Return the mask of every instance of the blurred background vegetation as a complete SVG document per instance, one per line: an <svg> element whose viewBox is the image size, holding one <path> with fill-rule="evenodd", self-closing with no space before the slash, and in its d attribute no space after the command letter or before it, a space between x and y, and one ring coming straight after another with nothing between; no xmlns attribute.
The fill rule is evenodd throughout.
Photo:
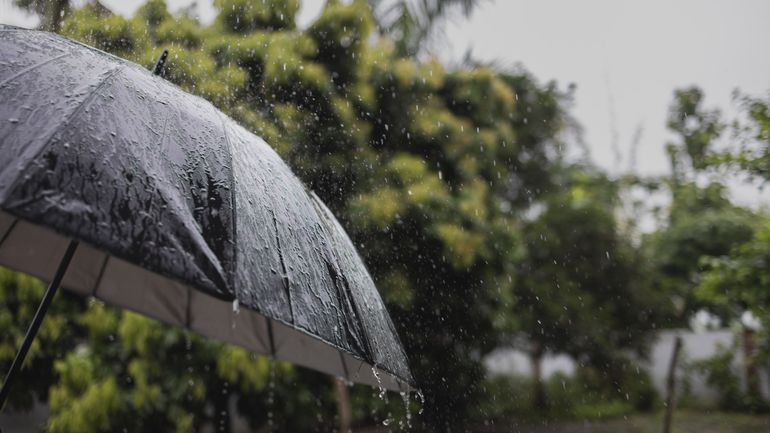
<svg viewBox="0 0 770 433"><path fill-rule="evenodd" d="M737 94L744 115L739 123L725 124L718 111L704 106L702 91L693 87L674 92L667 126L679 139L666 144L672 168L666 176L609 175L589 162L565 156L576 126L570 115L572 88L540 82L524 69L481 64L469 56L463 64L447 67L431 57L429 48L449 14L469 14L478 1L328 1L320 16L304 30L294 24L300 0L214 0L219 16L204 27L186 10L172 15L163 0L149 0L131 19L116 15L96 1L76 8L67 1L16 0L16 4L41 15L41 26L151 68L163 49L171 51L163 76L188 91L204 97L273 146L304 181L332 208L359 248L391 312L426 400L392 395L383 401L371 388L340 386L327 376L287 365L67 293L59 294L30 353L8 406L21 411L41 401L51 410L45 428L52 432L177 431L235 431L236 420L254 431L334 431L347 424L345 407L351 407L353 428L389 423L389 429L443 432L516 420L586 420L658 411L662 404L644 364L659 330L684 328L695 313L706 310L728 324L751 312L760 323L770 323L770 222L766 213L733 205L717 174L726 170L770 181L770 98ZM718 409L762 413L769 403L754 381L770 364L770 341L764 330L740 324L738 345L681 369L702 374L719 393ZM0 269L0 370L6 371L44 289L42 282ZM532 376L489 375L482 360L498 347L515 347L531 357ZM544 376L540 368L544 355L568 354L577 364L576 374ZM643 212L654 214L656 231L643 234L637 226ZM650 208L648 199L658 193L670 198L665 205ZM745 353L745 369L735 371L732 362L736 352ZM727 150L713 146L719 138L730 140Z"/></svg>

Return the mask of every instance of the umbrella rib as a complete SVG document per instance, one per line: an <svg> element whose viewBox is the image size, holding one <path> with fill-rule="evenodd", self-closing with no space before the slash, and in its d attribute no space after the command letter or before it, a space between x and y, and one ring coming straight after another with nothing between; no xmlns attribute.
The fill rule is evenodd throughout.
<svg viewBox="0 0 770 433"><path fill-rule="evenodd" d="M16 226L19 221L20 220L16 217L3 235L0 239L0 248L2 245L7 239L10 235L13 230Z"/></svg>
<svg viewBox="0 0 770 433"><path fill-rule="evenodd" d="M276 356L275 340L274 339L273 326L272 319L269 318L265 316L265 318L267 322L268 332L268 336L271 354L271 355L274 359Z"/></svg>
<svg viewBox="0 0 770 433"><path fill-rule="evenodd" d="M103 261L101 266L91 294L92 298L97 296L97 291L101 283L103 277L106 270L107 265L110 258L110 254L105 253L105 258Z"/></svg>
<svg viewBox="0 0 770 433"><path fill-rule="evenodd" d="M57 60L71 55L71 52L67 52L65 53L51 58L36 64L28 67L20 71L16 74L8 78L0 83L0 87L4 87L8 83L34 70L47 64Z"/></svg>

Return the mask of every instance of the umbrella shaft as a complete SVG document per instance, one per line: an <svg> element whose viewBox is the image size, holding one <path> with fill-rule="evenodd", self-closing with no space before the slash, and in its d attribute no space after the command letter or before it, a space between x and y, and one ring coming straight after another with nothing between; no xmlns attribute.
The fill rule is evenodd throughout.
<svg viewBox="0 0 770 433"><path fill-rule="evenodd" d="M65 273L79 243L73 240L69 244L66 251L59 264L58 268L39 305L31 324L7 374L6 378L0 391L0 410L2 410L7 398L14 379L18 372L35 337L44 318L50 304L60 285Z"/></svg>

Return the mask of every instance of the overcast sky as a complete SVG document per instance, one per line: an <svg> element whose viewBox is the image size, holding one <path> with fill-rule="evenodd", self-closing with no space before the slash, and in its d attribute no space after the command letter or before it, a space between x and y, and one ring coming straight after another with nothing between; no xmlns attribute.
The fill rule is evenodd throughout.
<svg viewBox="0 0 770 433"><path fill-rule="evenodd" d="M577 85L573 113L585 129L584 137L593 161L615 174L630 168L629 146L635 135L640 137L635 169L643 174L660 174L668 170L664 149L665 141L671 138L665 130L665 116L675 88L696 84L705 91L707 105L718 107L730 117L736 115L731 95L736 87L749 94L767 96L770 89L770 55L766 46L770 38L770 0L641 0L636 2L611 0L497 0L483 3L469 20L456 19L447 26L447 41L440 45L440 57L446 61L458 60L470 47L476 58L510 64L520 63L542 81L554 79L565 86L571 82ZM35 19L13 8L10 0L0 0L0 22L26 26L35 25ZM311 22L324 4L324 0L303 0L299 18L301 25ZM114 11L129 16L142 4L142 0L100 0ZM211 0L199 0L197 8L201 21L209 22L215 14ZM737 198L746 205L758 199L754 188L738 188ZM192 0L166 0L173 11L189 4ZM762 202L769 202L770 195L763 193ZM621 154L613 150L615 143Z"/></svg>

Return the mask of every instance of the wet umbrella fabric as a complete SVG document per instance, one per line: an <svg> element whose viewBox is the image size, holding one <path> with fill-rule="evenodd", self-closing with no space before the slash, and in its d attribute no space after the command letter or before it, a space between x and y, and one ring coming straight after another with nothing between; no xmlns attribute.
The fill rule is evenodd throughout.
<svg viewBox="0 0 770 433"><path fill-rule="evenodd" d="M51 278L72 239L80 242L63 277L62 287L208 336L356 382L405 391L414 386L406 356L381 299L353 244L328 208L296 178L277 154L265 143L199 97L192 96L141 67L92 48L49 33L0 26L0 264L47 280Z"/></svg>

